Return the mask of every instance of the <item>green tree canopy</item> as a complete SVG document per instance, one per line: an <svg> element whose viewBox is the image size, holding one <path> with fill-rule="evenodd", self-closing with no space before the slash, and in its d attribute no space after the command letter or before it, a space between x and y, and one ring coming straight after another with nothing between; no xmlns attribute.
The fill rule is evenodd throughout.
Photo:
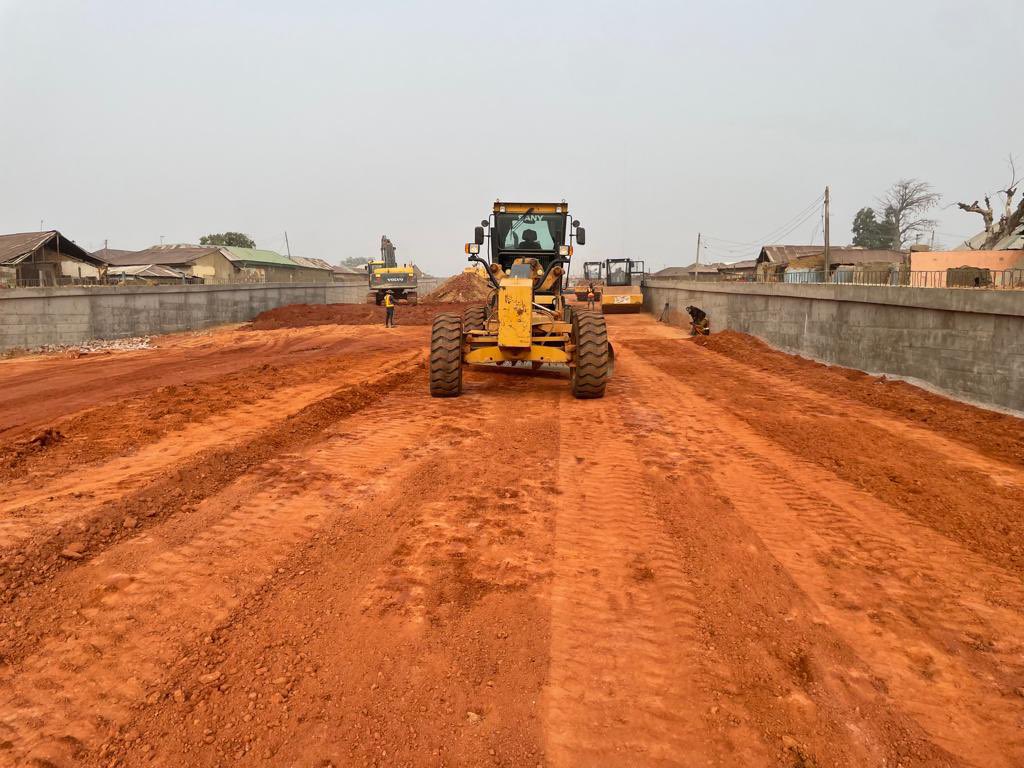
<svg viewBox="0 0 1024 768"><path fill-rule="evenodd" d="M895 224L888 213L882 220L879 220L875 211L869 207L863 207L854 217L852 229L854 235L852 245L868 249L885 250L898 248Z"/></svg>
<svg viewBox="0 0 1024 768"><path fill-rule="evenodd" d="M200 245L208 245L238 247L255 248L255 242L246 234L237 232L226 232L219 234L211 234L200 237Z"/></svg>
<svg viewBox="0 0 1024 768"><path fill-rule="evenodd" d="M367 257L351 256L341 259L340 264L344 266L355 267L363 267L369 260Z"/></svg>

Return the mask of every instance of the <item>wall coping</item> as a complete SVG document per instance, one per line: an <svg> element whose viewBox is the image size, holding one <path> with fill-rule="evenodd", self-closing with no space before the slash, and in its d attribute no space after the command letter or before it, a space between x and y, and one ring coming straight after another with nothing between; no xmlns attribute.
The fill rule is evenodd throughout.
<svg viewBox="0 0 1024 768"><path fill-rule="evenodd" d="M931 288L888 286L871 286L840 284L812 284L709 282L691 281L684 278L651 278L646 281L645 287L706 292L774 296L896 306L995 315L1024 316L1024 290L1011 290L956 288Z"/></svg>

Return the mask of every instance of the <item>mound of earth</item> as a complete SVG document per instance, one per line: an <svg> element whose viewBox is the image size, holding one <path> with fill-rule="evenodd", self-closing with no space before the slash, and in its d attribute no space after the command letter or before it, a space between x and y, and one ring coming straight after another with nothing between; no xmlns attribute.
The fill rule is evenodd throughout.
<svg viewBox="0 0 1024 768"><path fill-rule="evenodd" d="M422 299L426 303L436 303L459 302L478 303L485 302L489 297L491 289L486 277L476 272L465 272L451 277Z"/></svg>

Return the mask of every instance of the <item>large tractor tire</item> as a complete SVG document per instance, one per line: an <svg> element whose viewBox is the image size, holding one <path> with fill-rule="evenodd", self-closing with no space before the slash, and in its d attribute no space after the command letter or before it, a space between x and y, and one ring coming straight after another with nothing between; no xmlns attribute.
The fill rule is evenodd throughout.
<svg viewBox="0 0 1024 768"><path fill-rule="evenodd" d="M429 382L430 394L435 397L458 397L462 390L462 343L463 331L462 318L456 313L443 313L436 316L433 323L431 338L431 347L429 363Z"/></svg>
<svg viewBox="0 0 1024 768"><path fill-rule="evenodd" d="M580 399L589 399L600 398L604 396L607 383L611 377L613 362L613 353L608 338L604 315L593 311L576 309L572 313L573 342L575 346L575 365L571 370L571 389L574 396Z"/></svg>
<svg viewBox="0 0 1024 768"><path fill-rule="evenodd" d="M486 326L486 308L483 306L468 307L464 312L463 317L463 329L467 332L477 330L484 330Z"/></svg>

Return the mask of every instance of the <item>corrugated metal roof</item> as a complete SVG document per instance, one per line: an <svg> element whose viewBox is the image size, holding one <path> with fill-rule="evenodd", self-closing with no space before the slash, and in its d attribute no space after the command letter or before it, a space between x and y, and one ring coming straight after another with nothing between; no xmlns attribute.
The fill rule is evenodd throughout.
<svg viewBox="0 0 1024 768"><path fill-rule="evenodd" d="M292 256L290 259L300 266L313 269L324 270L331 271L331 266L319 260L296 256Z"/></svg>
<svg viewBox="0 0 1024 768"><path fill-rule="evenodd" d="M94 256L108 264L116 263L110 260L115 259L134 253L132 250L121 249L104 248L93 252Z"/></svg>
<svg viewBox="0 0 1024 768"><path fill-rule="evenodd" d="M115 277L118 275L131 275L140 277L163 278L169 278L182 279L186 274L169 266L150 264L148 265L139 265L113 266L108 269L108 275Z"/></svg>
<svg viewBox="0 0 1024 768"><path fill-rule="evenodd" d="M17 233L0 235L0 264L14 264L18 263L39 248L51 243L63 253L73 259L97 266L103 262L55 230L39 232Z"/></svg>
<svg viewBox="0 0 1024 768"><path fill-rule="evenodd" d="M757 262L756 260L744 260L742 261L722 264L719 268L719 271L731 269L737 270L748 269L755 269Z"/></svg>
<svg viewBox="0 0 1024 768"><path fill-rule="evenodd" d="M337 274L348 274L357 275L355 274L365 275L366 273L365 265L360 268L354 267L347 265L342 265L332 265L332 270Z"/></svg>
<svg viewBox="0 0 1024 768"><path fill-rule="evenodd" d="M709 264L691 265L680 267L668 267L650 275L653 277L677 277L696 274L717 274L719 268L726 265L719 263L713 263Z"/></svg>
<svg viewBox="0 0 1024 768"><path fill-rule="evenodd" d="M292 268L297 268L301 266L287 257L270 250L229 246L221 249L231 262L245 263Z"/></svg>
<svg viewBox="0 0 1024 768"><path fill-rule="evenodd" d="M113 266L128 266L157 264L167 266L185 266L208 254L220 252L224 249L218 246L173 245L168 244L155 246L144 250L116 255L110 255L107 262Z"/></svg>
<svg viewBox="0 0 1024 768"><path fill-rule="evenodd" d="M1024 223L1011 234L999 240L990 250L1005 250L1024 249ZM977 235L969 239L954 250L981 250L987 238L987 233L983 231Z"/></svg>

